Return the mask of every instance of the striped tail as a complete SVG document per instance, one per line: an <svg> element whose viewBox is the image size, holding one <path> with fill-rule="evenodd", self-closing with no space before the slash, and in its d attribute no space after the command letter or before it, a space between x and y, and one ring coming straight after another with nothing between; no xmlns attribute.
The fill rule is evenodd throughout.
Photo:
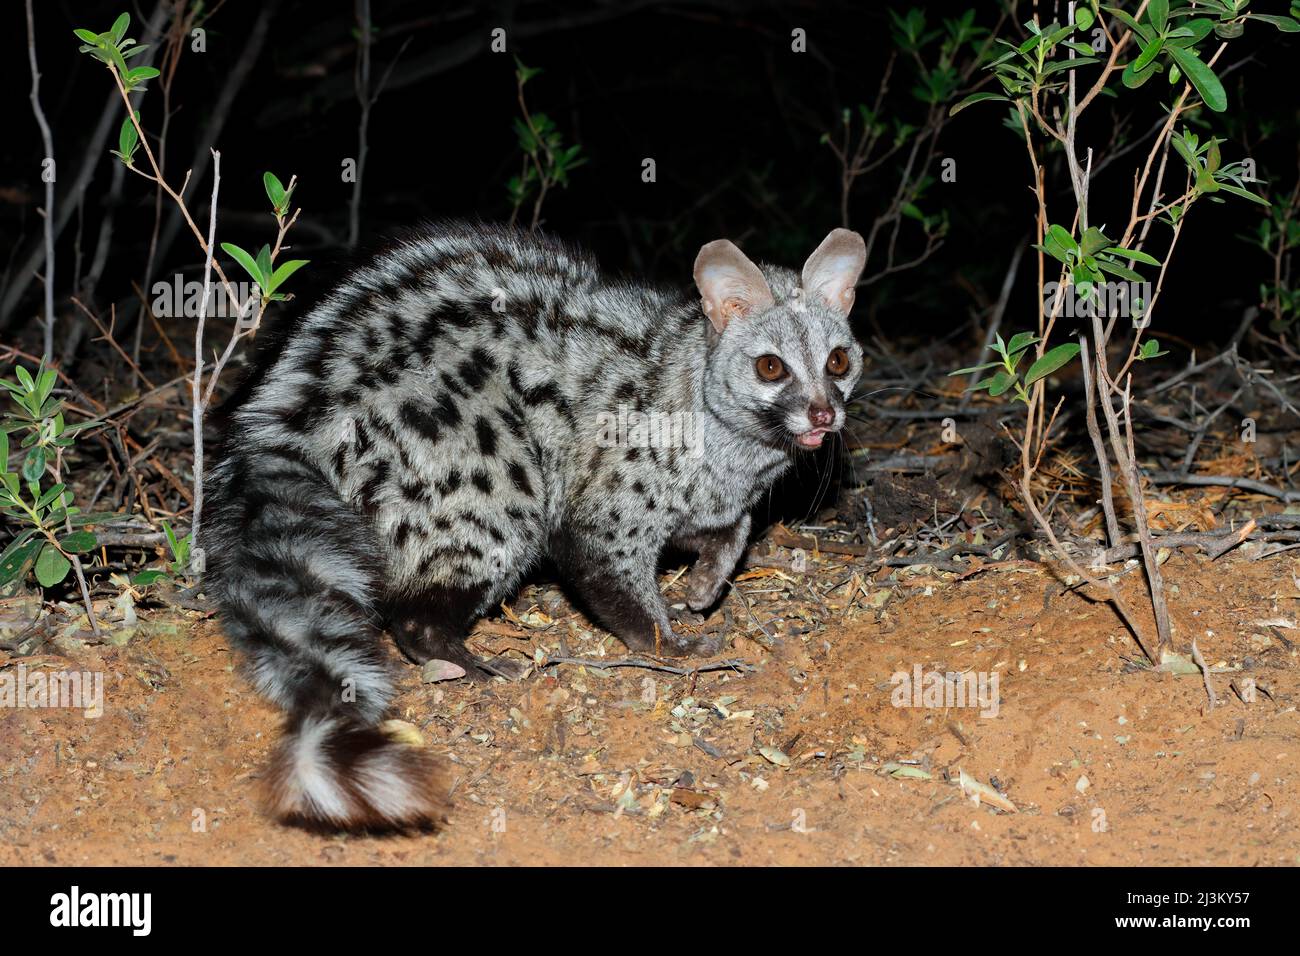
<svg viewBox="0 0 1300 956"><path fill-rule="evenodd" d="M291 715L288 731L273 757L268 778L270 810L282 821L314 829L379 830L433 827L444 820L447 807L439 762L427 751L393 739L380 728L361 724L343 715L310 713Z"/></svg>
<svg viewBox="0 0 1300 956"><path fill-rule="evenodd" d="M381 548L366 520L343 502L318 467L291 447L254 447L235 450L212 471L210 486L217 504L206 536L209 590L216 600L227 636L242 652L256 688L287 710L286 733L275 750L268 775L270 811L282 821L317 829L376 830L432 827L445 820L447 805L439 761L427 751L392 738L381 727L394 691L374 609L382 574Z"/></svg>

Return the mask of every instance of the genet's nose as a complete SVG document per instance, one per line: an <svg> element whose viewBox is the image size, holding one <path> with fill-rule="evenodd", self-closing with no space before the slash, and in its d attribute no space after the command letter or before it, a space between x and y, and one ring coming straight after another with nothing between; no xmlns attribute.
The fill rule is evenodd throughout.
<svg viewBox="0 0 1300 956"><path fill-rule="evenodd" d="M814 428L828 428L832 426L835 420L835 413L833 409L827 405L814 404L809 406L808 417Z"/></svg>

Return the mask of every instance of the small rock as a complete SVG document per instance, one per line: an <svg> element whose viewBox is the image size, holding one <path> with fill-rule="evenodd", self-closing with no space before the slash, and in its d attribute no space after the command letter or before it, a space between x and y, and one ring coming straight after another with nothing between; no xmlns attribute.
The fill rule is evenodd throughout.
<svg viewBox="0 0 1300 956"><path fill-rule="evenodd" d="M452 662L438 659L431 659L424 664L421 670L421 682L426 683L433 683L460 678L466 675L464 668Z"/></svg>

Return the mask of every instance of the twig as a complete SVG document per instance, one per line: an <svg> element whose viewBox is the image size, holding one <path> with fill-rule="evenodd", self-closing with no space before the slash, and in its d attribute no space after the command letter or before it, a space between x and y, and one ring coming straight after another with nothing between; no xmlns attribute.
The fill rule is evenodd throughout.
<svg viewBox="0 0 1300 956"><path fill-rule="evenodd" d="M1103 592L1133 635L1139 647L1152 664L1159 665L1159 657L1150 650L1135 619L1129 611L1118 588L1106 580L1095 577L1082 568L1065 549L1036 503L1028 479L1022 475L1021 479L1017 484L1022 500L1040 528L1046 535L1055 553L1059 555L1070 570L1083 581Z"/></svg>
<svg viewBox="0 0 1300 956"><path fill-rule="evenodd" d="M638 668L684 676L691 676L701 673L722 670L731 670L743 673L751 672L755 669L753 665L741 659L730 659L719 662L702 664L692 668L678 667L643 658L632 657L608 659L591 659L568 657L547 657L540 666L545 667L555 664L569 664L601 669L624 667Z"/></svg>
<svg viewBox="0 0 1300 956"><path fill-rule="evenodd" d="M779 525L769 532L770 541L779 546L794 549L802 549L812 552L819 551L828 553L855 556L865 556L871 554L873 549L869 546L831 541L823 541L812 535L799 535Z"/></svg>
<svg viewBox="0 0 1300 956"><path fill-rule="evenodd" d="M773 641L774 637L761 622L759 622L753 611L752 606L748 598L742 589L736 586L732 581L728 580L727 584L731 589L740 599L751 621L769 641Z"/></svg>
<svg viewBox="0 0 1300 956"><path fill-rule="evenodd" d="M43 213L43 225L45 254L44 291L44 356L47 363L53 361L55 255L54 250L54 204L55 188L54 149L51 130L40 102L39 92L40 76L36 54L34 30L34 18L31 0L26 0L26 15L28 42L28 52L32 82L29 98L37 123L40 128L46 159L50 166L44 169L42 177L45 184L45 203Z"/></svg>
<svg viewBox="0 0 1300 956"><path fill-rule="evenodd" d="M1185 474L1173 472L1155 472L1147 475L1148 480L1154 484L1223 487L1245 490L1273 497L1288 503L1300 501L1300 491L1290 491L1253 479L1227 476L1192 474Z"/></svg>
<svg viewBox="0 0 1300 956"><path fill-rule="evenodd" d="M1290 540L1286 531L1273 536L1267 532L1257 535L1258 523L1252 518L1238 530L1224 534L1209 532L1179 532L1153 537L1152 544L1157 548L1171 548L1193 547L1204 551L1213 561L1252 537L1264 540ZM1118 544L1102 552L1099 559L1100 563L1107 564L1137 556L1140 552L1140 544L1135 541Z"/></svg>
<svg viewBox="0 0 1300 956"><path fill-rule="evenodd" d="M135 376L144 383L151 390L157 386L145 375L131 355L125 351L112 335L112 326L116 320L111 320L109 327L105 327L101 320L83 303L74 295L70 300L77 308L91 320L100 331L103 337L124 360L132 370Z"/></svg>
<svg viewBox="0 0 1300 956"><path fill-rule="evenodd" d="M1218 700L1210 680L1210 670L1199 649L1194 636L1191 642L1191 653L1193 660L1201 670L1208 699L1208 709L1213 710Z"/></svg>
<svg viewBox="0 0 1300 956"><path fill-rule="evenodd" d="M360 116L358 128L358 153L356 167L356 178L349 204L349 218L348 247L355 247L360 234L360 207L364 174L368 151L368 131L371 109L374 103L370 90L370 76L372 31L370 0L356 0L356 15L358 30L358 51L354 77L354 82L357 98L360 104Z"/></svg>
<svg viewBox="0 0 1300 956"><path fill-rule="evenodd" d="M1112 478L1107 454L1096 414L1095 387L1091 370L1092 366L1088 352L1086 335L1081 333L1079 337L1081 365L1085 391L1087 431L1092 442L1101 480L1102 503L1109 543L1114 546L1120 543L1120 532L1113 499Z"/></svg>
<svg viewBox="0 0 1300 956"><path fill-rule="evenodd" d="M199 548L199 533L201 525L204 486L203 479L204 460L203 421L209 398L201 393L204 363L203 340L205 321L211 288L211 278L213 267L213 253L217 213L217 202L220 180L220 152L212 149L213 183L201 305L197 319L195 346L195 367L191 390L194 460L193 464L194 484L190 544L190 554L203 554ZM219 366L211 377L213 386L220 371Z"/></svg>
<svg viewBox="0 0 1300 956"><path fill-rule="evenodd" d="M100 632L86 578L79 556L74 553L65 552L55 539L46 532L50 540L50 545L54 546L68 558L73 568L82 596L88 619L93 634L98 640ZM55 483L62 484L62 457L64 449L59 447L51 467ZM66 532L71 533L73 529L70 515L64 514L64 527Z"/></svg>

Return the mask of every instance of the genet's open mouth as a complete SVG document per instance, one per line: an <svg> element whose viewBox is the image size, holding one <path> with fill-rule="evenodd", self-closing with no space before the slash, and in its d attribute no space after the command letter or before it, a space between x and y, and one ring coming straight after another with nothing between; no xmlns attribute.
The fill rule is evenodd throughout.
<svg viewBox="0 0 1300 956"><path fill-rule="evenodd" d="M814 449L818 448L822 445L824 437L830 430L825 428L814 428L806 432L797 435L795 439L796 443L801 447L808 449Z"/></svg>

